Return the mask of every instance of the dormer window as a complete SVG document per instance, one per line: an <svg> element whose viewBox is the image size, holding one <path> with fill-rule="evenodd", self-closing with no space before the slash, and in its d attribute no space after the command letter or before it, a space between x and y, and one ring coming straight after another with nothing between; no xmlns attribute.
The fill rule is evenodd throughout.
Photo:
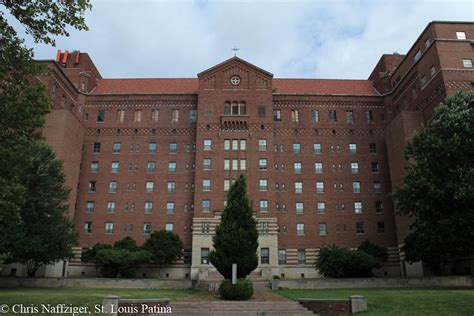
<svg viewBox="0 0 474 316"><path fill-rule="evenodd" d="M246 106L245 102L226 102L224 106L224 115L232 115L236 116L241 115L246 115Z"/></svg>

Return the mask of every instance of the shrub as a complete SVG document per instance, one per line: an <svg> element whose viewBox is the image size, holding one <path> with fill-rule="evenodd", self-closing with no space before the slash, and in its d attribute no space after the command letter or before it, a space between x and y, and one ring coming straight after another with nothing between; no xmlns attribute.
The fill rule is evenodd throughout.
<svg viewBox="0 0 474 316"><path fill-rule="evenodd" d="M252 282L247 279L241 278L237 280L237 284L233 285L230 279L227 279L222 282L219 288L219 292L222 299L227 300L247 300L251 298L253 294L253 289Z"/></svg>
<svg viewBox="0 0 474 316"><path fill-rule="evenodd" d="M315 265L321 275L325 277L339 278L356 277L368 277L372 276L372 269L376 268L380 265L379 260L374 257L374 256L363 251L355 250L355 251L344 248L340 248L333 245L326 247L320 249L318 258Z"/></svg>
<svg viewBox="0 0 474 316"><path fill-rule="evenodd" d="M280 276L276 275L273 275L273 279L280 279Z"/></svg>
<svg viewBox="0 0 474 316"><path fill-rule="evenodd" d="M379 262L379 267L388 260L388 251L386 247L382 247L372 243L370 241L366 240L358 247L358 250L362 251L375 257Z"/></svg>

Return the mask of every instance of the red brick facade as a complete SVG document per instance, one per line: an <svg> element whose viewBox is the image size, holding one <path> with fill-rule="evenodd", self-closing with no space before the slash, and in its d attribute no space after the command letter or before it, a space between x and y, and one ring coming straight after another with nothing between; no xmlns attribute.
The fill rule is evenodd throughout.
<svg viewBox="0 0 474 316"><path fill-rule="evenodd" d="M403 176L403 145L412 132L431 116L433 108L448 95L460 90L473 90L474 70L467 60L473 60L474 23L431 22L406 55L383 55L368 80L273 79L272 74L236 57L230 59L199 74L196 79L103 79L86 53L61 53L56 61L45 61L53 71L47 80L54 102L54 110L48 117L44 134L64 162L68 183L71 187L71 215L80 234L78 247L89 247L96 243L110 243L129 235L142 244L149 230L170 229L179 234L186 249L192 250L192 267L206 267L200 257L203 244L208 243L226 199L226 187L241 171L247 175L249 192L262 236L268 234L269 262L262 258L261 267L311 267L321 246L332 244L354 248L366 239L390 248L393 267L398 267L398 248L407 232L408 220L394 216L393 203L389 196L392 187L401 183Z"/></svg>

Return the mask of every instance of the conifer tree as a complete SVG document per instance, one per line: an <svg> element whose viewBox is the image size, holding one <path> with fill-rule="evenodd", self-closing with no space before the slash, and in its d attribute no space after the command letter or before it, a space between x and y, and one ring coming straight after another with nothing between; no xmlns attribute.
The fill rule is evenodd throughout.
<svg viewBox="0 0 474 316"><path fill-rule="evenodd" d="M235 182L229 190L227 203L222 215L221 221L216 230L216 234L213 238L213 243L214 249L210 254L210 261L225 279L230 279L232 276L232 264L237 263L237 278L243 278L250 274L258 265L257 249L258 247L258 234L256 221L253 217L253 212L248 199L246 185L246 179L242 174Z"/></svg>

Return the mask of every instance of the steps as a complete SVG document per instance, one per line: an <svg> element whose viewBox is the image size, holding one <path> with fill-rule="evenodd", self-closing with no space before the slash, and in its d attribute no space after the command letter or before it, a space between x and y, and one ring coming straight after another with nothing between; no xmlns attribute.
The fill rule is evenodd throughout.
<svg viewBox="0 0 474 316"><path fill-rule="evenodd" d="M293 316L314 315L313 313L298 303L293 301L270 301L266 302L250 301L207 301L201 302L182 301L178 302L170 302L169 306L170 306L173 315L186 316L242 316L273 316Z"/></svg>
<svg viewBox="0 0 474 316"><path fill-rule="evenodd" d="M218 291L221 281L200 280L195 287L196 290L203 291L207 291L214 292ZM271 289L271 282L264 280L256 281L252 280L252 281L254 292L266 291L270 291Z"/></svg>

